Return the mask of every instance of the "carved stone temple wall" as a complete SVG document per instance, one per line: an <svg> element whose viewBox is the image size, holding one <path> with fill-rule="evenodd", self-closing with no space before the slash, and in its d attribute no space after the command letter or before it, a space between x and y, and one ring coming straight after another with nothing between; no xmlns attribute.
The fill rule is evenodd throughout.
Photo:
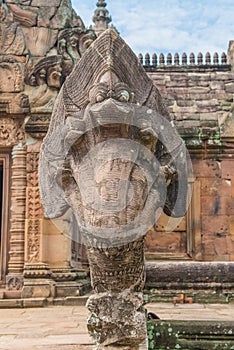
<svg viewBox="0 0 234 350"><path fill-rule="evenodd" d="M83 53L97 36L93 31L85 28L82 21L72 8L70 0L60 0L42 1L32 0L26 1L8 0L0 3L0 157L3 193L1 193L2 213L1 219L2 225L1 233L0 274L1 285L12 291L13 296L53 298L52 297L76 296L85 292L89 285L86 272L80 271L82 256L85 257L78 237L75 243L65 237L55 225L44 218L38 184L38 165L40 146L47 131L54 103L63 82Z"/></svg>
<svg viewBox="0 0 234 350"><path fill-rule="evenodd" d="M75 297L88 291L89 283L85 267L86 257L79 235L72 240L68 238L49 220L44 217L38 185L38 162L41 143L46 134L55 100L64 81L80 58L96 37L94 31L85 27L81 19L72 8L70 0L52 0L48 1L42 0L0 0L0 140L1 204L0 267L0 287L9 289L15 297L29 298L33 297L54 298ZM180 134L184 139L189 150L193 165L193 175L189 179L190 189L193 193L192 199L187 215L173 226L173 232L166 232L168 217L162 216L157 224L148 234L146 242L146 255L150 261L179 261L187 264L194 262L225 262L231 266L234 262L234 72L234 42L231 40L228 52L222 55L186 56L167 56L139 57L139 63L143 64L148 74L158 88L172 116ZM149 287L157 285L153 283Z"/></svg>

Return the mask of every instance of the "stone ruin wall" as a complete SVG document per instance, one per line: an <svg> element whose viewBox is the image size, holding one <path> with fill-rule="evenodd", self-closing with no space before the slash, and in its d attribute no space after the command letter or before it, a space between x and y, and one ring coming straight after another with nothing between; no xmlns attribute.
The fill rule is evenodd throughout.
<svg viewBox="0 0 234 350"><path fill-rule="evenodd" d="M157 62L155 54L151 60L147 53L145 59L140 55L140 60L144 65L149 75L154 81L166 103L170 112L173 116L178 129L187 144L192 159L194 175L194 196L197 200L191 214L194 218L191 229L194 236L192 254L197 260L208 261L234 261L234 255L234 116L234 76L232 54L233 56L233 44L231 40L228 55L223 53L220 58L215 54L212 61L210 53L203 57L200 53L195 63L194 54L190 54L190 63L184 53L180 58L177 53L174 58L174 62L170 61L170 53L166 60L162 54ZM169 240L168 236L163 231L163 224L161 227L162 231L160 236L161 242L159 248L164 252L168 249L175 253L186 249L187 241L183 223L176 229L180 233L174 242ZM157 246L157 233L153 234L153 244L148 240L148 251L153 251L154 242Z"/></svg>

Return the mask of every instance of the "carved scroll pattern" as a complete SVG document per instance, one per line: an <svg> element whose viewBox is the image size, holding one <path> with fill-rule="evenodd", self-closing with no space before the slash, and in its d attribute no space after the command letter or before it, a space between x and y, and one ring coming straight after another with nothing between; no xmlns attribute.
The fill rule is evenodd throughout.
<svg viewBox="0 0 234 350"><path fill-rule="evenodd" d="M40 193L38 185L38 169L39 153L34 151L32 153L29 148L27 155L27 193L26 210L27 228L26 232L27 236L26 261L32 263L39 262L40 258L40 245L41 223L41 218L43 218L43 213L40 196Z"/></svg>

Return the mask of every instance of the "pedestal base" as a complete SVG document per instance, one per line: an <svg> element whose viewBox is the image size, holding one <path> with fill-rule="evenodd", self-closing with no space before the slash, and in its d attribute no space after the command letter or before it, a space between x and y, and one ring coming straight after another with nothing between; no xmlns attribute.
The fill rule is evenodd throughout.
<svg viewBox="0 0 234 350"><path fill-rule="evenodd" d="M145 310L142 306L143 302L143 294L141 293L131 292L130 290L126 290L120 293L116 293L110 292L97 294L90 297L87 303L87 307L91 313L87 323L89 333L91 337L97 345L97 349L116 349L130 349L132 350L139 349L139 345L145 342L147 337L146 323Z"/></svg>

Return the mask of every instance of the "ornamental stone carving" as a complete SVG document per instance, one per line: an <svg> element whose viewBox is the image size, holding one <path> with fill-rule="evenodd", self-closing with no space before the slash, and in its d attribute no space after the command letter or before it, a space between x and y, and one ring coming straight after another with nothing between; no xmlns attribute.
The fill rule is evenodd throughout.
<svg viewBox="0 0 234 350"><path fill-rule="evenodd" d="M9 57L9 59L6 55L2 60L0 58L0 74L1 78L0 85L0 92L22 92L24 88L24 67L22 63L17 62Z"/></svg>
<svg viewBox="0 0 234 350"><path fill-rule="evenodd" d="M7 147L17 145L19 142L24 140L24 131L21 127L20 122L15 121L14 119L4 118L0 118L0 146L3 147Z"/></svg>
<svg viewBox="0 0 234 350"><path fill-rule="evenodd" d="M66 29L61 32L60 32L58 40L58 46L59 52L63 57L66 61L70 59L75 63L79 60L84 52L85 52L95 39L96 37L93 30L86 30L83 28L76 28L72 29Z"/></svg>
<svg viewBox="0 0 234 350"><path fill-rule="evenodd" d="M25 81L30 85L27 85L25 90L29 97L31 108L31 113L38 113L40 112L47 113L51 111L58 93L58 89L61 87L62 79L62 61L60 56L50 56L40 60L28 75Z"/></svg>
<svg viewBox="0 0 234 350"><path fill-rule="evenodd" d="M56 102L48 132L41 149L39 169L39 182L45 215L50 218L57 218L65 214L70 207L73 213L74 227L78 226L87 248L92 284L95 293L86 304L91 314L88 320L88 329L91 336L98 346L128 346L133 349L146 340L146 328L145 311L143 307L143 290L145 279L144 256L144 242L147 231L155 222L162 210L168 214L175 217L184 215L186 208L187 174L186 169L186 152L184 144L175 130L157 89L139 64L136 56L114 30L110 29L103 33L84 54L62 87ZM70 227L72 222L71 216L69 220Z"/></svg>

